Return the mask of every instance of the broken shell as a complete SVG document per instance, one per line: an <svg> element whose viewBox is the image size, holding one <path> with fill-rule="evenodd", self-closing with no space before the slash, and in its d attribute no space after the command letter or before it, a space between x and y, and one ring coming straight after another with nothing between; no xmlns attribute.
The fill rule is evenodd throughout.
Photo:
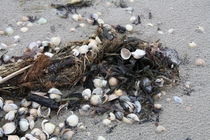
<svg viewBox="0 0 210 140"><path fill-rule="evenodd" d="M71 140L74 134L74 132L70 129L65 129L62 134L62 140Z"/></svg>
<svg viewBox="0 0 210 140"><path fill-rule="evenodd" d="M115 117L114 113L110 112L108 116L108 119L112 121L116 120L116 115Z"/></svg>
<svg viewBox="0 0 210 140"><path fill-rule="evenodd" d="M26 118L28 120L29 124L29 128L32 129L33 129L35 125L34 118L30 116Z"/></svg>
<svg viewBox="0 0 210 140"><path fill-rule="evenodd" d="M58 135L59 135L61 130L60 127L55 127L53 134Z"/></svg>
<svg viewBox="0 0 210 140"><path fill-rule="evenodd" d="M89 50L89 49L88 45L83 45L79 47L78 50L80 54L86 54Z"/></svg>
<svg viewBox="0 0 210 140"><path fill-rule="evenodd" d="M124 122L129 124L133 124L134 122L134 120L126 118L127 117L123 117L122 120Z"/></svg>
<svg viewBox="0 0 210 140"><path fill-rule="evenodd" d="M38 128L34 128L31 132L31 134L37 138L38 139L43 140L47 140L49 137L50 136L39 129Z"/></svg>
<svg viewBox="0 0 210 140"><path fill-rule="evenodd" d="M87 129L86 125L85 127L83 123L78 123L77 128L81 130L83 130Z"/></svg>
<svg viewBox="0 0 210 140"><path fill-rule="evenodd" d="M137 17L136 19L136 16L132 16L131 18L130 16L130 21L132 24L135 20L136 22Z"/></svg>
<svg viewBox="0 0 210 140"><path fill-rule="evenodd" d="M124 90L118 89L114 91L114 94L118 96L122 96L124 92L122 91Z"/></svg>
<svg viewBox="0 0 210 140"><path fill-rule="evenodd" d="M98 136L97 140L107 140L102 136Z"/></svg>
<svg viewBox="0 0 210 140"><path fill-rule="evenodd" d="M111 120L107 119L104 119L102 123L107 126L111 124Z"/></svg>
<svg viewBox="0 0 210 140"><path fill-rule="evenodd" d="M80 53L78 49L74 48L72 51L73 55L75 56L79 56Z"/></svg>
<svg viewBox="0 0 210 140"><path fill-rule="evenodd" d="M162 105L160 104L154 104L154 108L159 109L163 108L162 107Z"/></svg>
<svg viewBox="0 0 210 140"><path fill-rule="evenodd" d="M59 129L60 127L61 129L65 127L65 125L62 121L62 123L59 123L58 127L59 125Z"/></svg>
<svg viewBox="0 0 210 140"><path fill-rule="evenodd" d="M11 110L13 111L9 111L5 116L5 120L11 121L14 120L16 112L18 111L16 110Z"/></svg>
<svg viewBox="0 0 210 140"><path fill-rule="evenodd" d="M79 110L80 115L84 115L83 116L85 115L89 115L91 111L91 108L89 104L84 104L86 105L82 105L82 106Z"/></svg>
<svg viewBox="0 0 210 140"><path fill-rule="evenodd" d="M137 115L133 113L130 114L129 115L128 113L127 118L132 120L135 121L139 122L140 121Z"/></svg>
<svg viewBox="0 0 210 140"><path fill-rule="evenodd" d="M32 102L32 108L36 109L40 107L40 104L36 102Z"/></svg>
<svg viewBox="0 0 210 140"><path fill-rule="evenodd" d="M83 89L82 95L85 100L89 100L89 99L91 96L91 90L89 89L85 89L84 91Z"/></svg>
<svg viewBox="0 0 210 140"><path fill-rule="evenodd" d="M117 86L118 84L118 79L114 77L111 77L109 80L109 85L112 86Z"/></svg>
<svg viewBox="0 0 210 140"><path fill-rule="evenodd" d="M81 15L79 14L74 14L73 13L72 18L74 21L78 21L83 19Z"/></svg>
<svg viewBox="0 0 210 140"><path fill-rule="evenodd" d="M7 63L8 62L12 59L11 58L10 56L5 54L6 55L1 56L3 57L3 61Z"/></svg>
<svg viewBox="0 0 210 140"><path fill-rule="evenodd" d="M104 23L103 19L99 18L97 21L99 25L105 24Z"/></svg>
<svg viewBox="0 0 210 140"><path fill-rule="evenodd" d="M162 94L160 93L156 94L153 96L154 101L155 100L159 100L161 98Z"/></svg>
<svg viewBox="0 0 210 140"><path fill-rule="evenodd" d="M29 29L27 27L23 27L19 30L22 32L27 32Z"/></svg>
<svg viewBox="0 0 210 140"><path fill-rule="evenodd" d="M101 44L102 43L99 37L97 36L96 35L95 40L97 44Z"/></svg>
<svg viewBox="0 0 210 140"><path fill-rule="evenodd" d="M164 82L165 82L163 78L158 78L160 79L156 79L155 82L157 86L162 87L164 86Z"/></svg>
<svg viewBox="0 0 210 140"><path fill-rule="evenodd" d="M97 105L102 104L102 100L100 95L92 95L90 99L90 103L93 105Z"/></svg>
<svg viewBox="0 0 210 140"><path fill-rule="evenodd" d="M130 58L131 54L131 53L128 49L124 48L122 48L121 51L120 56L121 54L121 56L124 60L128 60Z"/></svg>
<svg viewBox="0 0 210 140"><path fill-rule="evenodd" d="M132 52L132 54L135 59L139 59L143 57L146 53L145 51L140 49L136 49L136 51Z"/></svg>
<svg viewBox="0 0 210 140"><path fill-rule="evenodd" d="M22 107L27 107L31 105L31 101L27 101L26 99L22 99L20 105Z"/></svg>
<svg viewBox="0 0 210 140"><path fill-rule="evenodd" d="M50 44L54 46L58 46L61 42L61 38L59 37L52 37L50 40Z"/></svg>
<svg viewBox="0 0 210 140"><path fill-rule="evenodd" d="M95 87L97 88L101 88L106 86L107 85L107 81L102 79L96 78L98 79L94 79L93 82Z"/></svg>
<svg viewBox="0 0 210 140"><path fill-rule="evenodd" d="M20 118L19 124L20 130L24 132L28 130L29 128L29 123L27 119L23 118L21 120Z"/></svg>
<svg viewBox="0 0 210 140"><path fill-rule="evenodd" d="M14 36L14 40L15 42L19 42L20 41L20 37L21 36L18 35Z"/></svg>
<svg viewBox="0 0 210 140"><path fill-rule="evenodd" d="M56 127L53 123L51 123L47 120L43 120L41 125L43 130L49 134L50 135L53 133Z"/></svg>
<svg viewBox="0 0 210 140"><path fill-rule="evenodd" d="M195 60L195 65L200 66L204 66L205 64L205 60L204 60L200 58L199 58Z"/></svg>
<svg viewBox="0 0 210 140"><path fill-rule="evenodd" d="M49 117L51 112L51 108L48 108L39 106L39 107L37 111L38 116L44 118L48 118Z"/></svg>
<svg viewBox="0 0 210 140"><path fill-rule="evenodd" d="M97 42L95 40L91 39L88 45L90 49L91 48L94 50L98 49L97 48Z"/></svg>
<svg viewBox="0 0 210 140"><path fill-rule="evenodd" d="M84 23L80 23L79 26L83 28L84 27L87 25Z"/></svg>
<svg viewBox="0 0 210 140"><path fill-rule="evenodd" d="M20 140L19 136L15 135L9 135L8 138L8 140Z"/></svg>
<svg viewBox="0 0 210 140"><path fill-rule="evenodd" d="M48 23L47 22L47 19L46 19L42 17L36 22L41 25L44 24Z"/></svg>
<svg viewBox="0 0 210 140"><path fill-rule="evenodd" d="M4 131L5 136L6 135L11 134L16 130L16 126L14 122L11 122L7 123L2 127Z"/></svg>
<svg viewBox="0 0 210 140"><path fill-rule="evenodd" d="M78 126L77 125L79 121L79 119L77 115L73 114L73 111L72 113L66 120L67 124L72 127Z"/></svg>
<svg viewBox="0 0 210 140"><path fill-rule="evenodd" d="M38 115L37 111L38 113L37 109L32 108L32 109L29 110L30 115L34 117L37 117Z"/></svg>
<svg viewBox="0 0 210 140"><path fill-rule="evenodd" d="M131 32L132 30L133 32L133 26L129 24L128 23L125 27L127 31Z"/></svg>
<svg viewBox="0 0 210 140"><path fill-rule="evenodd" d="M155 131L156 133L160 133L167 130L166 129L166 128L160 125L158 126L157 127Z"/></svg>
<svg viewBox="0 0 210 140"><path fill-rule="evenodd" d="M191 48L196 48L197 46L198 45L194 42L191 42L187 45Z"/></svg>
<svg viewBox="0 0 210 140"><path fill-rule="evenodd" d="M92 93L92 94L97 95L98 95L102 96L103 94L103 89L101 88L95 88Z"/></svg>
<svg viewBox="0 0 210 140"><path fill-rule="evenodd" d="M76 28L70 28L69 32L70 31L71 32L75 32L76 30Z"/></svg>
<svg viewBox="0 0 210 140"><path fill-rule="evenodd" d="M5 103L4 107L3 105L3 109L6 113L7 112L14 110L17 110L18 108L18 106L17 105L12 103L10 104Z"/></svg>
<svg viewBox="0 0 210 140"><path fill-rule="evenodd" d="M14 104L14 101L12 100L5 100L5 104Z"/></svg>

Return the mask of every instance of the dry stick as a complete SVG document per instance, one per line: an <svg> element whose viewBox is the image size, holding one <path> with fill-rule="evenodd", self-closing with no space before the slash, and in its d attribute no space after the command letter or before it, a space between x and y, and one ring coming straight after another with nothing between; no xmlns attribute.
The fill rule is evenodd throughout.
<svg viewBox="0 0 210 140"><path fill-rule="evenodd" d="M33 65L29 65L25 67L7 76L0 80L0 84L2 84L7 81L18 75L22 73L26 70L32 66Z"/></svg>

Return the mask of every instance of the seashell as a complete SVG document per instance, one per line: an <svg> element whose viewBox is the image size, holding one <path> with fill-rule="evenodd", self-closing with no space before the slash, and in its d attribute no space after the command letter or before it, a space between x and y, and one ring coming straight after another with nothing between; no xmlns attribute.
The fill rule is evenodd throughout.
<svg viewBox="0 0 210 140"><path fill-rule="evenodd" d="M97 48L97 42L95 40L91 39L90 40L88 44L88 47L93 49L94 50L98 49Z"/></svg>
<svg viewBox="0 0 210 140"><path fill-rule="evenodd" d="M20 37L21 36L18 35L14 36L14 40L15 42L19 42L20 41Z"/></svg>
<svg viewBox="0 0 210 140"><path fill-rule="evenodd" d="M19 136L15 135L8 135L8 140L20 140Z"/></svg>
<svg viewBox="0 0 210 140"><path fill-rule="evenodd" d="M25 137L21 137L20 140L29 140Z"/></svg>
<svg viewBox="0 0 210 140"><path fill-rule="evenodd" d="M99 18L97 21L99 25L103 25L105 22L104 23L103 19Z"/></svg>
<svg viewBox="0 0 210 140"><path fill-rule="evenodd" d="M84 18L79 14L73 14L72 17L73 20L76 21L80 21Z"/></svg>
<svg viewBox="0 0 210 140"><path fill-rule="evenodd" d="M106 86L107 82L108 81L104 80L97 78L98 79L94 79L93 82L94 86L97 88L101 88Z"/></svg>
<svg viewBox="0 0 210 140"><path fill-rule="evenodd" d="M84 27L87 25L84 23L80 23L79 26L83 28Z"/></svg>
<svg viewBox="0 0 210 140"><path fill-rule="evenodd" d="M42 17L36 22L41 25L48 23L46 22L48 22L47 19L46 19Z"/></svg>
<svg viewBox="0 0 210 140"><path fill-rule="evenodd" d="M107 119L104 119L102 122L103 124L107 126L111 124L111 120Z"/></svg>
<svg viewBox="0 0 210 140"><path fill-rule="evenodd" d="M11 121L14 120L16 112L18 111L16 110L11 110L13 111L9 111L5 116L5 120Z"/></svg>
<svg viewBox="0 0 210 140"><path fill-rule="evenodd" d="M80 53L78 49L74 48L72 51L73 55L75 56L79 56Z"/></svg>
<svg viewBox="0 0 210 140"><path fill-rule="evenodd" d="M173 96L173 98L176 103L180 103L181 104L183 102L181 98L177 96Z"/></svg>
<svg viewBox="0 0 210 140"><path fill-rule="evenodd" d="M0 138L3 137L4 133L2 128L0 128Z"/></svg>
<svg viewBox="0 0 210 140"><path fill-rule="evenodd" d="M21 120L20 118L19 124L20 130L24 132L28 130L29 128L29 123L27 119L23 118Z"/></svg>
<svg viewBox="0 0 210 140"><path fill-rule="evenodd" d="M89 100L89 99L91 96L91 90L89 89L85 89L84 91L83 89L82 95L85 100Z"/></svg>
<svg viewBox="0 0 210 140"><path fill-rule="evenodd" d="M7 63L8 62L12 59L11 58L10 56L5 54L4 56L3 54L3 61Z"/></svg>
<svg viewBox="0 0 210 140"><path fill-rule="evenodd" d="M120 97L114 94L112 94L108 96L108 101L111 101L116 99Z"/></svg>
<svg viewBox="0 0 210 140"><path fill-rule="evenodd" d="M136 101L134 102L136 113L139 113L140 112L142 107L141 108L141 103L138 101Z"/></svg>
<svg viewBox="0 0 210 140"><path fill-rule="evenodd" d="M22 32L27 32L29 29L27 27L23 27L19 30Z"/></svg>
<svg viewBox="0 0 210 140"><path fill-rule="evenodd" d="M15 132L16 128L16 126L14 122L11 122L4 124L2 128L4 131L5 136L6 135L11 134L14 132Z"/></svg>
<svg viewBox="0 0 210 140"><path fill-rule="evenodd" d="M124 92L122 91L124 90L118 89L114 91L114 94L118 96L122 96Z"/></svg>
<svg viewBox="0 0 210 140"><path fill-rule="evenodd" d="M128 24L126 25L125 26L126 30L130 32L133 31L133 26L129 24Z"/></svg>
<svg viewBox="0 0 210 140"><path fill-rule="evenodd" d="M97 13L94 13L90 15L91 19L96 20L98 20L99 16Z"/></svg>
<svg viewBox="0 0 210 140"><path fill-rule="evenodd" d="M41 126L42 126L42 130L43 130L49 134L50 135L53 133L56 127L53 123L51 123L47 120L43 120Z"/></svg>
<svg viewBox="0 0 210 140"><path fill-rule="evenodd" d="M61 95L55 94L51 94L50 93L49 98L55 100L57 102L61 101Z"/></svg>
<svg viewBox="0 0 210 140"><path fill-rule="evenodd" d="M22 16L24 17L21 17L21 21L24 22L30 21L28 20L30 19L26 16Z"/></svg>
<svg viewBox="0 0 210 140"><path fill-rule="evenodd" d="M50 40L50 44L54 46L58 46L61 42L61 38L59 37L52 37Z"/></svg>
<svg viewBox="0 0 210 140"><path fill-rule="evenodd" d="M32 108L32 109L29 110L30 115L34 117L37 117L38 116L38 112L37 109Z"/></svg>
<svg viewBox="0 0 210 140"><path fill-rule="evenodd" d="M23 26L25 23L21 21L19 21L15 24L17 24L17 26Z"/></svg>
<svg viewBox="0 0 210 140"><path fill-rule="evenodd" d="M135 111L134 110L134 106L131 102L127 101L125 102L124 102L120 105L122 106L124 110L131 112Z"/></svg>
<svg viewBox="0 0 210 140"><path fill-rule="evenodd" d="M33 25L33 23L29 22L29 24L28 22L26 26L28 27L32 27Z"/></svg>
<svg viewBox="0 0 210 140"><path fill-rule="evenodd" d="M28 120L29 124L29 128L32 130L33 129L35 125L34 118L30 116L26 118Z"/></svg>
<svg viewBox="0 0 210 140"><path fill-rule="evenodd" d="M88 45L83 45L79 47L78 50L80 54L86 54L89 50L89 49Z"/></svg>
<svg viewBox="0 0 210 140"><path fill-rule="evenodd" d="M166 129L166 128L160 125L158 125L155 131L156 133L160 133L167 130Z"/></svg>
<svg viewBox="0 0 210 140"><path fill-rule="evenodd" d="M154 108L159 109L163 108L162 107L162 105L160 104L154 104Z"/></svg>
<svg viewBox="0 0 210 140"><path fill-rule="evenodd" d="M90 114L91 110L91 108L89 104L84 104L86 105L82 105L82 106L79 110L80 115L86 116Z"/></svg>
<svg viewBox="0 0 210 140"><path fill-rule="evenodd" d="M112 121L116 120L116 115L115 117L114 113L110 112L108 116L108 119Z"/></svg>
<svg viewBox="0 0 210 140"><path fill-rule="evenodd" d="M164 34L164 32L160 30L156 31L160 34Z"/></svg>
<svg viewBox="0 0 210 140"><path fill-rule="evenodd" d="M153 27L154 25L155 24L149 23L147 23L147 26Z"/></svg>
<svg viewBox="0 0 210 140"><path fill-rule="evenodd" d="M71 140L74 134L74 132L70 129L65 129L62 134L62 140Z"/></svg>
<svg viewBox="0 0 210 140"><path fill-rule="evenodd" d="M5 33L5 32L0 30L0 35L4 35Z"/></svg>
<svg viewBox="0 0 210 140"><path fill-rule="evenodd" d="M102 43L99 37L97 36L96 35L95 40L97 44L101 44Z"/></svg>
<svg viewBox="0 0 210 140"><path fill-rule="evenodd" d="M202 26L198 26L195 30L196 32L201 33L205 33L205 30Z"/></svg>
<svg viewBox="0 0 210 140"><path fill-rule="evenodd" d="M100 95L92 95L90 99L90 103L93 105L97 105L102 104L102 100Z"/></svg>
<svg viewBox="0 0 210 140"><path fill-rule="evenodd" d="M137 115L133 113L130 114L129 115L128 113L127 118L132 120L135 121L139 122L140 121Z"/></svg>
<svg viewBox="0 0 210 140"><path fill-rule="evenodd" d="M14 111L12 110L17 110L18 108L18 106L17 105L13 103L9 104L5 103L4 107L3 105L3 109L5 112Z"/></svg>
<svg viewBox="0 0 210 140"><path fill-rule="evenodd" d="M65 127L65 124L63 123L59 123L58 127L59 125L59 129L60 127L61 129Z"/></svg>
<svg viewBox="0 0 210 140"><path fill-rule="evenodd" d="M61 130L60 127L55 127L54 132L53 130L53 134L58 135L59 135Z"/></svg>
<svg viewBox="0 0 210 140"><path fill-rule="evenodd" d="M59 140L58 136L54 135L52 136L51 136L49 140Z"/></svg>
<svg viewBox="0 0 210 140"><path fill-rule="evenodd" d="M195 65L200 66L204 66L205 64L205 60L201 59L202 58L197 58L195 61Z"/></svg>
<svg viewBox="0 0 210 140"><path fill-rule="evenodd" d="M124 118L123 116L122 121L128 124L133 124L135 122L131 119L129 119L125 117Z"/></svg>
<svg viewBox="0 0 210 140"><path fill-rule="evenodd" d="M88 18L86 19L87 23L92 25L94 22L94 20Z"/></svg>
<svg viewBox="0 0 210 140"><path fill-rule="evenodd" d="M9 47L5 44L3 43L0 43L0 50L3 51L1 50L5 50Z"/></svg>
<svg viewBox="0 0 210 140"><path fill-rule="evenodd" d="M79 121L79 119L77 115L75 115L72 111L72 113L66 120L67 124L72 127L78 126L77 125Z"/></svg>
<svg viewBox="0 0 210 140"><path fill-rule="evenodd" d="M159 100L161 98L162 94L160 93L156 94L153 96L154 101L155 100Z"/></svg>
<svg viewBox="0 0 210 140"><path fill-rule="evenodd" d="M32 108L36 109L40 107L40 104L36 102L32 102Z"/></svg>
<svg viewBox="0 0 210 140"><path fill-rule="evenodd" d="M4 101L2 97L0 97L0 109L2 109L4 104Z"/></svg>
<svg viewBox="0 0 210 140"><path fill-rule="evenodd" d="M37 94L35 95L44 96L48 94L45 92L43 92L31 91L32 94Z"/></svg>
<svg viewBox="0 0 210 140"><path fill-rule="evenodd" d="M25 137L27 140L29 139L30 140L40 140L38 139L31 134L26 134ZM43 140L47 140L45 139L40 139Z"/></svg>
<svg viewBox="0 0 210 140"><path fill-rule="evenodd" d="M109 85L112 86L117 86L119 82L117 78L113 77L112 76L109 80Z"/></svg>
<svg viewBox="0 0 210 140"><path fill-rule="evenodd" d="M169 35L170 34L173 34L175 30L172 28L168 30Z"/></svg>
<svg viewBox="0 0 210 140"><path fill-rule="evenodd" d="M5 29L5 33L8 35L12 35L14 33L14 29L12 27L8 27Z"/></svg>
<svg viewBox="0 0 210 140"><path fill-rule="evenodd" d="M27 107L31 105L31 101L27 101L25 98L21 100L20 105L22 107Z"/></svg>
<svg viewBox="0 0 210 140"><path fill-rule="evenodd" d="M39 107L37 111L38 116L44 118L48 118L49 117L51 112L51 108L48 108L39 106Z"/></svg>
<svg viewBox="0 0 210 140"><path fill-rule="evenodd" d="M76 28L70 28L69 32L70 31L71 32L75 32L76 30Z"/></svg>
<svg viewBox="0 0 210 140"><path fill-rule="evenodd" d="M132 16L131 18L130 16L130 21L131 23L135 22L137 18L135 17L137 16Z"/></svg>
<svg viewBox="0 0 210 140"><path fill-rule="evenodd" d="M163 78L160 78L155 80L156 85L160 86L158 87L163 87L164 83L165 82Z"/></svg>
<svg viewBox="0 0 210 140"><path fill-rule="evenodd" d="M118 111L114 113L116 117L118 120L122 120L124 116L125 115L121 112Z"/></svg>
<svg viewBox="0 0 210 140"><path fill-rule="evenodd" d="M120 56L121 54L121 56L124 60L128 60L131 56L132 54L128 49L124 48L122 48L121 51Z"/></svg>
<svg viewBox="0 0 210 140"><path fill-rule="evenodd" d="M92 93L92 94L97 95L103 96L101 95L103 95L103 91L102 88L95 88Z"/></svg>
<svg viewBox="0 0 210 140"><path fill-rule="evenodd" d="M140 49L136 49L136 51L132 52L132 56L136 59L139 59L143 57L146 53L145 51Z"/></svg>
<svg viewBox="0 0 210 140"><path fill-rule="evenodd" d="M12 100L5 100L5 104L14 104L14 101Z"/></svg>
<svg viewBox="0 0 210 140"><path fill-rule="evenodd" d="M187 45L191 48L196 48L197 46L198 45L194 42L191 42Z"/></svg>
<svg viewBox="0 0 210 140"><path fill-rule="evenodd" d="M51 58L52 56L53 58L54 54L49 52L46 52L43 54Z"/></svg>
<svg viewBox="0 0 210 140"><path fill-rule="evenodd" d="M97 140L107 140L102 136L98 136Z"/></svg>

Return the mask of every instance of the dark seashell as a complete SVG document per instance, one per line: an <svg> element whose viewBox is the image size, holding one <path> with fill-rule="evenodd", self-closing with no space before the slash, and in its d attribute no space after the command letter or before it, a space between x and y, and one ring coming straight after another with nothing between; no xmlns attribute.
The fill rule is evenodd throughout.
<svg viewBox="0 0 210 140"><path fill-rule="evenodd" d="M114 113L116 117L118 120L122 120L124 116L125 115L121 112L118 111Z"/></svg>
<svg viewBox="0 0 210 140"><path fill-rule="evenodd" d="M122 26L118 25L117 25L115 29L117 30L117 32L121 33L125 33L126 32L126 28Z"/></svg>
<svg viewBox="0 0 210 140"><path fill-rule="evenodd" d="M161 52L166 59L167 57L168 62L173 64L178 65L182 62L181 61L178 55L178 53L175 49L167 48L168 47L161 49Z"/></svg>

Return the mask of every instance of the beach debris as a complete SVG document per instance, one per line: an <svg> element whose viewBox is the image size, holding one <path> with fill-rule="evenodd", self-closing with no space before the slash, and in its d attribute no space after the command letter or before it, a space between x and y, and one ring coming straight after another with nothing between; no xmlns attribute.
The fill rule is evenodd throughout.
<svg viewBox="0 0 210 140"><path fill-rule="evenodd" d="M5 33L8 35L12 35L14 33L14 29L12 27L8 27L5 29Z"/></svg>
<svg viewBox="0 0 210 140"><path fill-rule="evenodd" d="M154 25L155 24L149 23L147 23L147 26L153 27Z"/></svg>
<svg viewBox="0 0 210 140"><path fill-rule="evenodd" d="M195 61L195 65L198 66L205 66L205 60L200 58L197 58Z"/></svg>
<svg viewBox="0 0 210 140"><path fill-rule="evenodd" d="M156 128L155 132L158 133L160 133L166 131L166 128L163 126L162 125L158 125Z"/></svg>
<svg viewBox="0 0 210 140"><path fill-rule="evenodd" d="M52 37L50 40L50 44L54 46L56 46L60 45L61 41L61 38L57 36L58 37Z"/></svg>
<svg viewBox="0 0 210 140"><path fill-rule="evenodd" d="M198 45L194 42L191 42L187 45L191 48L196 48L197 46Z"/></svg>
<svg viewBox="0 0 210 140"><path fill-rule="evenodd" d="M204 27L200 26L196 27L195 31L199 33L205 33L205 31Z"/></svg>
<svg viewBox="0 0 210 140"><path fill-rule="evenodd" d="M48 22L46 18L40 17L42 18L38 18L40 19L36 22L41 25L48 23L46 22Z"/></svg>
<svg viewBox="0 0 210 140"><path fill-rule="evenodd" d="M170 34L173 34L175 30L175 29L172 28L168 30L169 35Z"/></svg>
<svg viewBox="0 0 210 140"><path fill-rule="evenodd" d="M177 103L182 104L183 102L181 98L177 96L173 96L174 101Z"/></svg>
<svg viewBox="0 0 210 140"><path fill-rule="evenodd" d="M21 19L22 22L26 22L29 21L29 17L27 16L22 16Z"/></svg>
<svg viewBox="0 0 210 140"><path fill-rule="evenodd" d="M131 32L132 30L133 32L133 26L129 24L128 23L125 27L127 31Z"/></svg>

